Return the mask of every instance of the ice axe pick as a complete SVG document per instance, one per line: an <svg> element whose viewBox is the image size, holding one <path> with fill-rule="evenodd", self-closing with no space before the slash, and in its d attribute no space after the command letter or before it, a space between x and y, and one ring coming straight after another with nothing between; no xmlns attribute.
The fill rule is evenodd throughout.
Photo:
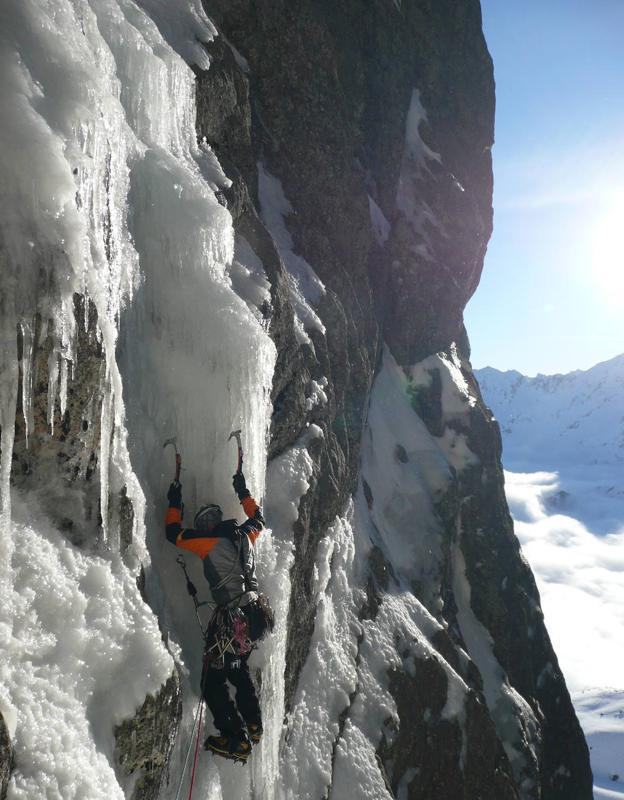
<svg viewBox="0 0 624 800"><path fill-rule="evenodd" d="M181 456L177 448L177 441L176 437L171 437L166 440L163 445L163 448L165 448L169 445L173 445L175 452L175 482L179 482L181 467Z"/></svg>
<svg viewBox="0 0 624 800"><path fill-rule="evenodd" d="M243 458L243 452L241 436L241 429L238 429L231 432L228 441L234 438L237 440L238 455L237 472L242 472Z"/></svg>

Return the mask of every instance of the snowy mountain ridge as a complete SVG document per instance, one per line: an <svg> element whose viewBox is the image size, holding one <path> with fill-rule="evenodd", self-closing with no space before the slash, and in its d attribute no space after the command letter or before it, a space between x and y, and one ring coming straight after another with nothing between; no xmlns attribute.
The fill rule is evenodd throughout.
<svg viewBox="0 0 624 800"><path fill-rule="evenodd" d="M516 371L501 371L491 367L474 370L487 403L491 406L501 426L505 443L505 461L508 466L520 469L525 465L534 466L533 451L539 451L543 469L558 468L564 463L602 465L624 463L624 353L586 370L578 370L567 374L526 376Z"/></svg>
<svg viewBox="0 0 624 800"><path fill-rule="evenodd" d="M501 425L506 494L524 554L534 570L546 619L591 751L595 798L624 798L624 777L620 766L624 735L621 668L624 637L622 614L624 599L621 577L624 560L624 489L623 472L624 356L620 355L590 368L563 375L527 377L516 371L504 372L489 368L476 371L486 403L492 408Z"/></svg>

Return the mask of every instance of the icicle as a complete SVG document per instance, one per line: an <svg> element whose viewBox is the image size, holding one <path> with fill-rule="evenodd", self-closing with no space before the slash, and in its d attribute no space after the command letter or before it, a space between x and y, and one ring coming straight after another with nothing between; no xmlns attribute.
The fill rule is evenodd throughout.
<svg viewBox="0 0 624 800"><path fill-rule="evenodd" d="M100 512L102 521L103 541L108 544L109 538L108 510L109 502L109 481L110 469L111 441L114 423L113 412L114 395L112 389L109 369L107 367L103 383L103 396L101 416L100 455L99 461L100 469Z"/></svg>
<svg viewBox="0 0 624 800"><path fill-rule="evenodd" d="M68 372L68 366L69 362L64 358L60 358L60 390L59 395L61 419L64 417L67 405Z"/></svg>
<svg viewBox="0 0 624 800"><path fill-rule="evenodd" d="M56 397L59 375L59 355L56 345L50 354L48 361L48 424L50 428L50 432L54 434L54 417L56 401Z"/></svg>
<svg viewBox="0 0 624 800"><path fill-rule="evenodd" d="M62 299L61 323L60 336L60 350L61 354L66 361L72 362L76 360L77 347L76 322L74 308L73 296L69 295Z"/></svg>
<svg viewBox="0 0 624 800"><path fill-rule="evenodd" d="M10 489L10 480L15 432L15 420L18 386L18 371L16 325L5 322L0 343L0 422L1 432L0 445L1 449L0 458L0 564L9 565L14 544L10 531L11 512ZM0 597L4 596L4 591L7 587L3 585L6 578L0 577ZM0 572L1 576L5 571L4 566Z"/></svg>
<svg viewBox="0 0 624 800"><path fill-rule="evenodd" d="M48 334L49 325L49 321L46 319L42 319L39 328L38 334L38 338L36 343L38 347L42 346L46 339Z"/></svg>
<svg viewBox="0 0 624 800"><path fill-rule="evenodd" d="M22 408L25 427L25 435L26 449L29 445L29 436L34 427L33 402L33 380L32 367L34 340L32 323L24 321L20 324L23 340L21 365L22 371Z"/></svg>
<svg viewBox="0 0 624 800"><path fill-rule="evenodd" d="M89 320L89 302L90 302L87 288L86 283L86 270L85 268L84 281L82 293L84 300L82 307L83 318L82 321L84 332L88 334Z"/></svg>

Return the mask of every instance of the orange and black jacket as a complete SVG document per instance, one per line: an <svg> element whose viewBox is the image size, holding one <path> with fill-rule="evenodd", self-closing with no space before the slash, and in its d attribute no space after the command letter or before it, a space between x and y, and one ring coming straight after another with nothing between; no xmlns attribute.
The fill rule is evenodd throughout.
<svg viewBox="0 0 624 800"><path fill-rule="evenodd" d="M209 532L182 527L182 513L180 508L170 506L165 517L166 536L169 541L179 547L197 554L203 560L204 574L210 586L214 601L218 605L234 605L247 591L257 591L258 586L255 569L254 543L264 526L264 521L259 506L250 495L240 500L247 518L240 526L235 519L223 521Z"/></svg>

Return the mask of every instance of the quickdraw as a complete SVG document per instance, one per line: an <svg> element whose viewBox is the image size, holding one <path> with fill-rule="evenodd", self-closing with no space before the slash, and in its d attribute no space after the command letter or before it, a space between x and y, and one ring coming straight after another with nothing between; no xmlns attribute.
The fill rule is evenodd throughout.
<svg viewBox="0 0 624 800"><path fill-rule="evenodd" d="M239 608L217 607L209 623L206 635L206 644L205 651L207 660L213 668L223 668L226 654L230 654L236 657L250 652L254 646L248 635L248 623L243 610Z"/></svg>

